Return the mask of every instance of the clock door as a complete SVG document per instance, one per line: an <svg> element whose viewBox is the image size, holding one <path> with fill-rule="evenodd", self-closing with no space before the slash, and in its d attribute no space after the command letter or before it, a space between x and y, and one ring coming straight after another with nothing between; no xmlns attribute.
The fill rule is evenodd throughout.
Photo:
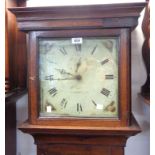
<svg viewBox="0 0 155 155"><path fill-rule="evenodd" d="M31 48L32 58L36 64L29 62L30 76L30 90L32 90L34 96L30 98L30 106L34 106L37 108L29 108L32 109L37 109L34 113L31 109L30 113L32 123L37 124L55 124L55 125L68 122L73 126L78 126L82 121L86 127L90 125L99 126L99 125L106 126L116 125L117 126L123 126L129 124L129 118L128 114L130 101L127 95L130 91L129 84L129 68L126 66L129 66L129 56L127 34L128 36L128 29L115 29L111 30L68 30L60 32L61 31L37 32L32 32L30 35L30 44L33 43L34 49ZM32 76L37 77L32 80Z"/></svg>

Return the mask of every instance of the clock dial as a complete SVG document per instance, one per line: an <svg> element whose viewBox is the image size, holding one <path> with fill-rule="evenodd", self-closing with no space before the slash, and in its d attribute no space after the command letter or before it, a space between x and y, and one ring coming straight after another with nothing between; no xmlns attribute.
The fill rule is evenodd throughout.
<svg viewBox="0 0 155 155"><path fill-rule="evenodd" d="M71 38L51 39L53 38L43 38L39 39L39 72L40 94L40 115L46 117L61 116L84 117L118 117L118 65L117 61L118 57L118 38L90 37L92 38L81 38L83 42L77 43L73 43Z"/></svg>

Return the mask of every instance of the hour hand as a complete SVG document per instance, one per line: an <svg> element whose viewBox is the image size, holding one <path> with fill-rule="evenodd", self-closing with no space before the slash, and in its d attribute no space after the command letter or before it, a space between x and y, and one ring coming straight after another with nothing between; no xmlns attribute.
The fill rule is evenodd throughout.
<svg viewBox="0 0 155 155"><path fill-rule="evenodd" d="M74 76L74 75L68 72L63 69L57 69L57 68L55 69L61 73L59 74L66 75Z"/></svg>

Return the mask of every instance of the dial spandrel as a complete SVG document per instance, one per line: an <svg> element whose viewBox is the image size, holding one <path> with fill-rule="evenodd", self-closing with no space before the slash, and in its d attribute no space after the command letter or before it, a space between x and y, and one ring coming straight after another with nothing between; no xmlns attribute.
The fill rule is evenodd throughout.
<svg viewBox="0 0 155 155"><path fill-rule="evenodd" d="M40 95L40 116L45 117L53 117L57 116L68 117L99 117L103 118L110 117L118 117L118 50L118 38L90 37L92 38L82 38L82 42L79 44L72 44L72 38L62 38L58 39L48 38L39 38L39 73Z"/></svg>

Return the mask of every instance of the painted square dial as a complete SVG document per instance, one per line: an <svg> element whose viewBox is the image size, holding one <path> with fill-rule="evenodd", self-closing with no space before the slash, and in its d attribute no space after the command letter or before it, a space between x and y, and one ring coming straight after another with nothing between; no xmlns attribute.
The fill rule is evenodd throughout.
<svg viewBox="0 0 155 155"><path fill-rule="evenodd" d="M99 117L104 118L112 117L117 118L118 116L118 54L118 37L86 37L82 38L39 38L39 76L40 98L40 116L45 117L55 117L59 116L66 117Z"/></svg>

